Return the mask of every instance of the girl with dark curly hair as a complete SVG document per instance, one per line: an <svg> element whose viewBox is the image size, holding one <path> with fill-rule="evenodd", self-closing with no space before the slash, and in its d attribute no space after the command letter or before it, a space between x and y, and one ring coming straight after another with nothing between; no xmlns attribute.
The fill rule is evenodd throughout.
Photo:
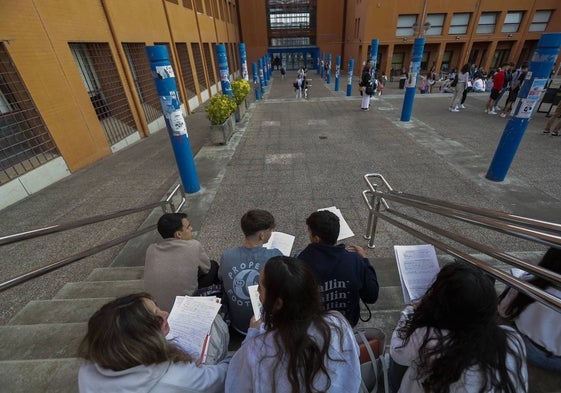
<svg viewBox="0 0 561 393"><path fill-rule="evenodd" d="M497 297L492 280L478 269L465 263L452 263L443 267L427 292L417 305L406 307L392 336L390 353L394 362L407 367L399 388L400 393L430 392L435 393L520 393L527 392L527 375L524 344L519 334L512 328L498 325L496 321L497 309Z"/></svg>

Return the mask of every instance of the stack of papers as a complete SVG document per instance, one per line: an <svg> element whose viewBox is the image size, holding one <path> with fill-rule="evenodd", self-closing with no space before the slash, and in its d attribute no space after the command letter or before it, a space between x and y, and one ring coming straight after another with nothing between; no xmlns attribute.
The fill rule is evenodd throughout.
<svg viewBox="0 0 561 393"><path fill-rule="evenodd" d="M204 297L177 296L168 318L170 329L166 339L173 342L184 351L193 357L203 362L206 357L207 341L213 322L219 311L221 306L220 299L214 296Z"/></svg>
<svg viewBox="0 0 561 393"><path fill-rule="evenodd" d="M435 250L433 245L429 244L425 245L399 246L394 246L395 253L402 289L405 305L417 301L424 295L434 280L440 269Z"/></svg>

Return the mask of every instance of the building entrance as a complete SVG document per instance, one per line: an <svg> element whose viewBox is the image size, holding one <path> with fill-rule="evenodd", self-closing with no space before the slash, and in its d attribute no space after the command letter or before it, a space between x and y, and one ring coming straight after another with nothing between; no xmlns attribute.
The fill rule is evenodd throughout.
<svg viewBox="0 0 561 393"><path fill-rule="evenodd" d="M319 56L319 49L315 47L308 47L304 48L298 47L300 48L269 48L268 52L272 60L273 68L277 68L275 64L275 59L280 59L280 65L277 67L283 66L287 70L296 70L301 67L306 66L308 70L317 69L317 60Z"/></svg>

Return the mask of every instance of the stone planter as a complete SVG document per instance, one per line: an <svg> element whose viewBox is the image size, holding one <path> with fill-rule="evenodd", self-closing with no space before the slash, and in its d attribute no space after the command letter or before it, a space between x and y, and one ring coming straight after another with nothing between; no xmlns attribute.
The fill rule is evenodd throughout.
<svg viewBox="0 0 561 393"><path fill-rule="evenodd" d="M237 105L237 108L235 114L235 118L236 122L241 122L247 110L248 105L247 104L247 100L243 99L245 100L239 105Z"/></svg>
<svg viewBox="0 0 561 393"><path fill-rule="evenodd" d="M210 135L210 139L213 144L227 144L231 136L235 130L235 118L232 114L223 124L219 125L211 125Z"/></svg>

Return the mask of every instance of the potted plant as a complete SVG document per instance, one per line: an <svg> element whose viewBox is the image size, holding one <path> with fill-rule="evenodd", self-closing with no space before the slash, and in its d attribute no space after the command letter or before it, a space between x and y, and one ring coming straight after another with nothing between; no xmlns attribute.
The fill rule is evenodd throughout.
<svg viewBox="0 0 561 393"><path fill-rule="evenodd" d="M234 100L227 95L221 94L217 94L212 97L205 109L207 116L211 123L211 129L210 138L212 143L219 144L226 144L234 131L235 126L235 122L232 115L236 110L236 104Z"/></svg>
<svg viewBox="0 0 561 393"><path fill-rule="evenodd" d="M246 98L251 90L251 86L248 81L242 78L233 81L231 84L234 100L237 106L236 113L236 121L241 121L246 111L247 107L247 103Z"/></svg>

